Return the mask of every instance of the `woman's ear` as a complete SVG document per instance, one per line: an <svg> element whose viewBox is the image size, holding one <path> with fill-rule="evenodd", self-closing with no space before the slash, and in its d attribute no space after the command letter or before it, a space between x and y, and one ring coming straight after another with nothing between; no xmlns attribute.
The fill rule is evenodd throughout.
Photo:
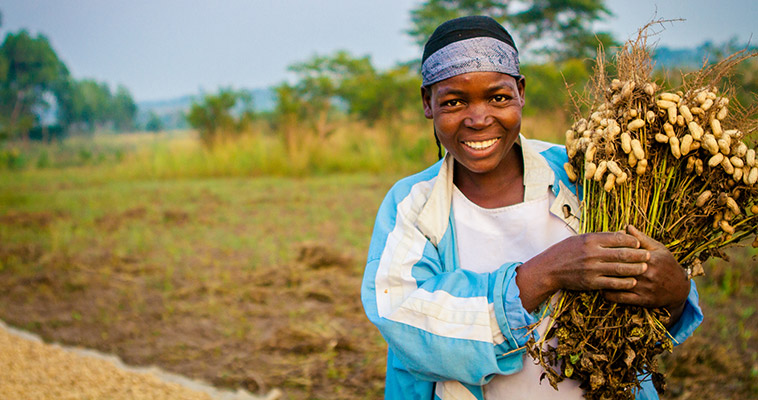
<svg viewBox="0 0 758 400"><path fill-rule="evenodd" d="M525 91L526 81L524 76L522 76L517 80L517 85L519 93L521 100L521 106L523 107L525 103Z"/></svg>
<svg viewBox="0 0 758 400"><path fill-rule="evenodd" d="M433 116L431 102L431 87L425 87L421 86L421 95L425 117L428 119L433 119Z"/></svg>

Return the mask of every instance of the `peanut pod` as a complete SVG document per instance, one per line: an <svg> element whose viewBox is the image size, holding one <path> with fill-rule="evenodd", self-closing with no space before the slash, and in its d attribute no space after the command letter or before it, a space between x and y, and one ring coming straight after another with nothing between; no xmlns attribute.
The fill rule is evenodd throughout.
<svg viewBox="0 0 758 400"><path fill-rule="evenodd" d="M680 145L681 154L684 155L688 154L690 152L692 143L693 143L693 138L689 133L682 138Z"/></svg>
<svg viewBox="0 0 758 400"><path fill-rule="evenodd" d="M734 167L730 161L728 157L724 157L721 162L721 165L726 173L729 175L733 175L734 171Z"/></svg>
<svg viewBox="0 0 758 400"><path fill-rule="evenodd" d="M679 107L679 112L683 117L688 124L693 121L693 116L688 106L683 104Z"/></svg>
<svg viewBox="0 0 758 400"><path fill-rule="evenodd" d="M715 167L721 163L725 156L721 153L717 153L717 154L713 156L709 159L708 164L711 167Z"/></svg>
<svg viewBox="0 0 758 400"><path fill-rule="evenodd" d="M758 167L752 167L749 174L748 183L751 185L757 184L755 183L758 182Z"/></svg>
<svg viewBox="0 0 758 400"><path fill-rule="evenodd" d="M608 174L604 186L604 191L609 192L614 189L615 185L616 175L612 174Z"/></svg>
<svg viewBox="0 0 758 400"><path fill-rule="evenodd" d="M607 161L601 161L598 166L593 177L594 180L600 182L607 169Z"/></svg>
<svg viewBox="0 0 758 400"><path fill-rule="evenodd" d="M615 161L612 160L607 162L607 168L610 172L618 177L622 175L623 171L621 169Z"/></svg>
<svg viewBox="0 0 758 400"><path fill-rule="evenodd" d="M645 158L645 154L640 141L637 139L633 139L631 142L631 148L638 160L641 160Z"/></svg>
<svg viewBox="0 0 758 400"><path fill-rule="evenodd" d="M734 215L736 216L741 214L741 211L736 201L731 197L727 197L726 203L727 207L731 210Z"/></svg>
<svg viewBox="0 0 758 400"><path fill-rule="evenodd" d="M660 143L667 143L669 139L670 138L666 135L660 133L656 133L655 136L655 140ZM672 137L674 137L673 135Z"/></svg>
<svg viewBox="0 0 758 400"><path fill-rule="evenodd" d="M630 132L623 132L620 137L621 139L621 146L623 151L628 154L632 151L631 142L631 137L629 133Z"/></svg>
<svg viewBox="0 0 758 400"><path fill-rule="evenodd" d="M688 126L689 130L695 140L699 140L703 137L704 131L702 127L695 121L689 121ZM665 126L664 124L664 129L666 129Z"/></svg>
<svg viewBox="0 0 758 400"><path fill-rule="evenodd" d="M660 99L663 100L672 102L677 103L679 102L681 98L679 95L672 93L665 92L660 94Z"/></svg>
<svg viewBox="0 0 758 400"><path fill-rule="evenodd" d="M590 179L594 178L594 175L597 168L596 164L592 162L588 162L586 163L585 164L585 175L584 175L586 179Z"/></svg>
<svg viewBox="0 0 758 400"><path fill-rule="evenodd" d="M723 134L723 130L722 130L720 121L718 119L714 119L712 120L711 121L711 129L714 135L714 136L719 137Z"/></svg>
<svg viewBox="0 0 758 400"><path fill-rule="evenodd" d="M636 171L637 175L644 175L646 171L648 162L647 159L640 159L637 163Z"/></svg>
<svg viewBox="0 0 758 400"><path fill-rule="evenodd" d="M675 105L668 108L667 111L669 123L674 124L678 123L677 122L677 118L678 114L677 113L677 109L676 105Z"/></svg>
<svg viewBox="0 0 758 400"><path fill-rule="evenodd" d="M712 193L710 190L706 190L700 194L697 198L695 203L697 207L703 207L708 200L712 197Z"/></svg>
<svg viewBox="0 0 758 400"><path fill-rule="evenodd" d="M682 154L679 141L677 137L673 136L673 137L669 138L669 142L672 154L673 154L676 159L677 159L681 158Z"/></svg>
<svg viewBox="0 0 758 400"><path fill-rule="evenodd" d="M638 118L628 123L627 128L630 131L635 131L645 126L645 121L642 119Z"/></svg>
<svg viewBox="0 0 758 400"><path fill-rule="evenodd" d="M737 156L732 156L730 159L730 161L735 168L742 168L744 165L744 161L740 158Z"/></svg>
<svg viewBox="0 0 758 400"><path fill-rule="evenodd" d="M564 168L570 181L572 182L576 182L578 177L577 176L572 165L568 162L564 164Z"/></svg>

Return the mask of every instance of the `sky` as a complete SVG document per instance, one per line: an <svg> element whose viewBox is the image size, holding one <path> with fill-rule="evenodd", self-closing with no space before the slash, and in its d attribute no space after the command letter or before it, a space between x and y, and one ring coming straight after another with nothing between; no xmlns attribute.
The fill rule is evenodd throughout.
<svg viewBox="0 0 758 400"><path fill-rule="evenodd" d="M0 11L3 17L0 35L24 29L46 35L59 56L76 79L88 78L128 87L136 101L159 100L216 91L219 87L250 88L268 87L292 78L286 67L317 54L329 54L344 48L356 56L369 55L377 67L384 68L420 57L420 50L405 32L410 26L410 10L420 4L419 0L63 0L0 0ZM655 37L659 44L671 47L693 47L707 40L721 43L735 36L744 43L755 35L754 44L758 39L758 8L753 0L607 0L606 4L613 14L596 28L613 32L618 39L624 40L636 35L637 29L654 18L686 19L668 24L663 32Z"/></svg>

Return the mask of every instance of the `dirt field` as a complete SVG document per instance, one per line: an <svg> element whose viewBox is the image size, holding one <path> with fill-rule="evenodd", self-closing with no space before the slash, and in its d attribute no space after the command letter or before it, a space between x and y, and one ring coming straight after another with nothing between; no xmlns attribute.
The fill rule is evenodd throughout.
<svg viewBox="0 0 758 400"><path fill-rule="evenodd" d="M82 178L70 179L35 177L0 183L0 318L17 327L39 333L43 338L117 354L129 365L152 365L227 388L242 388L261 395L272 388L282 388L286 399L372 399L382 397L386 344L364 315L360 302L360 280L374 216L383 195L396 178L361 175L294 179L284 178L185 180L154 182L92 182ZM670 376L668 399L758 398L758 264L752 251L736 251L729 266L723 263L705 268L709 275L699 281L706 321L694 336L663 361Z"/></svg>

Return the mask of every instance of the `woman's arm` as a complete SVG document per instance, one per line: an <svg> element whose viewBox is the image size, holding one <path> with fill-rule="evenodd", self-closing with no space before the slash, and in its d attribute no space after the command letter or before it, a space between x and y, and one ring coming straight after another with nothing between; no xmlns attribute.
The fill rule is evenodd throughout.
<svg viewBox="0 0 758 400"><path fill-rule="evenodd" d="M458 268L455 264L454 245L449 235L435 246L416 228L412 194L391 194L384 201L378 214L362 286L362 301L368 317L378 328L402 366L417 379L432 381L454 380L473 385L482 385L488 382L494 374L509 374L521 370L523 361L523 352L517 351L527 340L524 327L536 321L521 306L515 281L515 264L504 265L491 273L476 273Z"/></svg>

